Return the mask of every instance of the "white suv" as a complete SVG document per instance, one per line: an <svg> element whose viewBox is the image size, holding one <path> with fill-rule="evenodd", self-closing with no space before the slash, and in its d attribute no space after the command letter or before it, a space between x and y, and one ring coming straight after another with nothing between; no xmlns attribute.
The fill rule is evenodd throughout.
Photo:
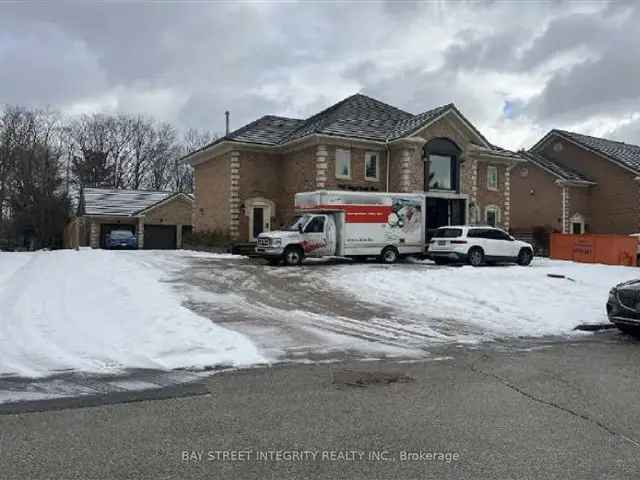
<svg viewBox="0 0 640 480"><path fill-rule="evenodd" d="M449 226L436 229L428 247L427 256L438 264L444 264L454 261L466 261L475 267L487 262L516 262L520 265L526 266L531 263L533 256L533 248L531 244L516 240L501 229L489 226Z"/></svg>

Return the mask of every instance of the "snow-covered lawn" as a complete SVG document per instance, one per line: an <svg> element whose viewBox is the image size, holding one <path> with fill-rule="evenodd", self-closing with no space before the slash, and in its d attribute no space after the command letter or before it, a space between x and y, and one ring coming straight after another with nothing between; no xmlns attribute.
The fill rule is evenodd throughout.
<svg viewBox="0 0 640 480"><path fill-rule="evenodd" d="M491 266L476 268L470 266L454 267L437 267L433 264L417 262L414 269L401 265L387 267L370 265L353 265L337 270L330 270L326 280L354 295L357 299L392 307L411 316L421 315L424 319L451 320L481 331L484 339L507 336L530 336L561 335L569 333L580 323L608 323L605 307L609 289L617 283L640 277L640 268L578 263L536 258L530 267L508 266ZM549 278L548 274L564 275L570 279Z"/></svg>
<svg viewBox="0 0 640 480"><path fill-rule="evenodd" d="M64 370L109 373L128 368L171 369L181 367L201 367L217 365L248 365L265 361L250 340L240 334L218 326L181 305L183 299L170 284L163 282L168 274L147 261L154 252L113 252L97 250L20 253L0 253L0 375L7 374L37 377Z"/></svg>
<svg viewBox="0 0 640 480"><path fill-rule="evenodd" d="M387 266L373 263L309 265L298 268L274 268L241 257L192 252L117 252L89 250L0 254L0 375L39 377L66 370L100 373L118 372L127 368L173 369L225 365L241 366L290 359L301 361L322 358L329 361L356 350L362 358L404 355L422 356L432 345L452 342L471 343L503 337L569 335L578 324L606 322L605 304L610 287L620 282L640 277L640 269L535 259L531 267L506 266L488 267L438 267L428 262ZM548 278L548 274L566 275L569 279Z"/></svg>

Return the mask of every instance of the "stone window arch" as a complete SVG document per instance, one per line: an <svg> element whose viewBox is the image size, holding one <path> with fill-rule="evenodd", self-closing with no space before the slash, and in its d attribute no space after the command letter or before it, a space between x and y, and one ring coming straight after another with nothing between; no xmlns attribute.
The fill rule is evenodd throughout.
<svg viewBox="0 0 640 480"><path fill-rule="evenodd" d="M272 222L276 215L276 204L271 200L261 197L253 197L245 200L244 205L244 213L248 218L248 239L251 241L255 240L260 233L271 230L272 228Z"/></svg>
<svg viewBox="0 0 640 480"><path fill-rule="evenodd" d="M570 234L576 234L580 235L585 233L585 219L583 215L579 213L576 213L571 216L569 220L570 226Z"/></svg>
<svg viewBox="0 0 640 480"><path fill-rule="evenodd" d="M485 208L485 213L484 217L487 224L495 227L501 224L501 211L499 207L495 205L487 205Z"/></svg>
<svg viewBox="0 0 640 480"><path fill-rule="evenodd" d="M460 160L462 152L461 148L452 140L448 138L441 137L433 139L426 143L423 149L423 159L425 163L425 167L424 190L449 191L460 192Z"/></svg>

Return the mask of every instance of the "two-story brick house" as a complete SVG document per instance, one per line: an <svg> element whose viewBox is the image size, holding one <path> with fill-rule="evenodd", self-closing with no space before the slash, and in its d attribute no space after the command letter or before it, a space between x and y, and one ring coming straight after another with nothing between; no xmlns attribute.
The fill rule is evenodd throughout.
<svg viewBox="0 0 640 480"><path fill-rule="evenodd" d="M543 226L551 230L564 233L630 234L640 231L640 146L559 130L552 130L522 156L528 161L519 165L512 173L512 227L520 231Z"/></svg>
<svg viewBox="0 0 640 480"><path fill-rule="evenodd" d="M185 157L194 167L195 185L194 230L199 231L218 231L237 241L253 241L260 232L289 223L294 215L294 194L301 191L343 189L371 191L423 192L427 199L427 223L430 228L468 222L485 222L510 227L510 171L522 159L514 153L494 146L451 104L415 115L358 93L304 120L266 115Z"/></svg>

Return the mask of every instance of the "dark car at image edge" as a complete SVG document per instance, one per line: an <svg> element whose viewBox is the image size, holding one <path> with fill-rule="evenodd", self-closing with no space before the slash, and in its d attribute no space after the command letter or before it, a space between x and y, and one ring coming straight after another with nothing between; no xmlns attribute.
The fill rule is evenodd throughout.
<svg viewBox="0 0 640 480"><path fill-rule="evenodd" d="M611 322L622 331L635 334L640 333L640 279L620 283L610 290L606 308L608 317Z"/></svg>

